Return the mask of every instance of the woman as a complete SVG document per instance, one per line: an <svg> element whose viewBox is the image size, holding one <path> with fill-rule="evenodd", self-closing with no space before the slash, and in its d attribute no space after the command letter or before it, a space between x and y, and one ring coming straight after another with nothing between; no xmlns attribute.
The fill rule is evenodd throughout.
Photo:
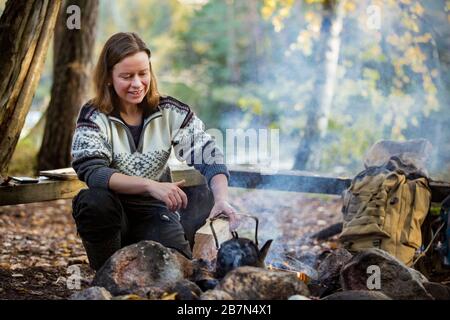
<svg viewBox="0 0 450 320"><path fill-rule="evenodd" d="M115 251L126 245L143 240L153 240L178 251L191 259L191 250L180 221L178 210L187 206L187 198L181 187L184 181L172 182L167 163L172 147L177 157L192 165L204 175L213 194L215 203L210 214L211 218L223 213L230 218L230 228L234 229L237 225L234 209L229 205L227 193L229 173L223 162L223 155L209 135L203 131L203 124L187 105L171 97L160 97L150 61L151 53L143 41L134 33L119 33L112 36L105 44L98 61L94 77L96 97L81 108L72 144L73 166L80 180L85 181L89 188L80 192L73 201L73 215L92 268L98 270Z"/></svg>

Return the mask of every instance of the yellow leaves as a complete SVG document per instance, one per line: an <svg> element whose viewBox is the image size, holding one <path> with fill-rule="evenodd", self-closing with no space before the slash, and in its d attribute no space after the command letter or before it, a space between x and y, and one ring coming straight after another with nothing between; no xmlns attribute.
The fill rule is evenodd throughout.
<svg viewBox="0 0 450 320"><path fill-rule="evenodd" d="M248 110L252 112L253 114L260 115L262 114L263 108L262 102L258 99L254 97L248 97L244 98L240 98L238 101L238 105L245 111Z"/></svg>
<svg viewBox="0 0 450 320"><path fill-rule="evenodd" d="M126 294L128 295L124 295L113 297L112 300L144 300L143 298L135 294Z"/></svg>
<svg viewBox="0 0 450 320"><path fill-rule="evenodd" d="M432 35L430 33L426 33L420 36L418 36L414 38L415 42L420 43L425 43L429 42L432 38Z"/></svg>
<svg viewBox="0 0 450 320"><path fill-rule="evenodd" d="M272 0L265 0L264 3L264 4L261 10L261 13L264 19L268 20L273 14L276 8L276 1Z"/></svg>
<svg viewBox="0 0 450 320"><path fill-rule="evenodd" d="M166 292L162 295L161 300L175 300L178 293L176 292L172 293L168 293Z"/></svg>
<svg viewBox="0 0 450 320"><path fill-rule="evenodd" d="M192 45L194 51L200 55L204 54L205 53L210 49L210 45L208 43L204 42L194 42Z"/></svg>
<svg viewBox="0 0 450 320"><path fill-rule="evenodd" d="M307 23L306 28L300 31L297 37L296 42L290 45L290 50L293 51L297 50L301 52L306 56L310 56L313 51L313 46L314 40L318 39L320 35L320 29L322 21L322 18L317 12L309 11L305 13L304 19Z"/></svg>
<svg viewBox="0 0 450 320"><path fill-rule="evenodd" d="M276 32L280 32L284 27L284 22L283 24L284 19L290 15L291 9L294 3L294 0L265 0L262 8L261 9L261 13L264 19L269 20L272 16L272 23Z"/></svg>
<svg viewBox="0 0 450 320"><path fill-rule="evenodd" d="M412 17L408 16L404 16L401 21L402 21L402 23L406 28L415 32L419 32L419 27L417 23Z"/></svg>
<svg viewBox="0 0 450 320"><path fill-rule="evenodd" d="M305 1L307 4L322 3L323 3L327 1L328 0L307 0Z"/></svg>
<svg viewBox="0 0 450 320"><path fill-rule="evenodd" d="M400 36L396 34L392 34L387 37L387 42L392 45L396 47L402 51L407 49L411 44L413 40L412 34L410 32L406 32L401 36Z"/></svg>
<svg viewBox="0 0 450 320"><path fill-rule="evenodd" d="M301 51L305 56L308 56L312 54L313 43L312 40L312 33L305 30L304 30L299 33L299 34L297 38L297 42L293 45L291 49L293 50L297 49Z"/></svg>
<svg viewBox="0 0 450 320"><path fill-rule="evenodd" d="M405 60L406 58L405 65L407 60L409 63L413 71L417 73L423 73L427 71L427 69L425 65L426 57L426 56L421 50L418 46L416 46L408 48L404 54Z"/></svg>
<svg viewBox="0 0 450 320"><path fill-rule="evenodd" d="M410 10L412 13L418 15L416 16L420 16L424 13L424 9L419 2L416 2L410 9Z"/></svg>
<svg viewBox="0 0 450 320"><path fill-rule="evenodd" d="M356 9L356 5L353 1L347 0L349 1L345 1L344 5L344 9L346 13L351 13L355 11Z"/></svg>
<svg viewBox="0 0 450 320"><path fill-rule="evenodd" d="M437 89L431 78L431 76L427 74L424 74L423 77L423 87L426 93L433 95L434 95L437 93Z"/></svg>
<svg viewBox="0 0 450 320"><path fill-rule="evenodd" d="M315 12L309 11L305 16L305 20L308 22L307 29L317 34L318 37L319 35L322 22L322 16Z"/></svg>
<svg viewBox="0 0 450 320"><path fill-rule="evenodd" d="M376 82L376 81L380 79L380 75L379 71L374 69L368 68L364 68L363 71L363 77L371 80Z"/></svg>
<svg viewBox="0 0 450 320"><path fill-rule="evenodd" d="M278 16L277 16L272 19L272 23L274 27L275 32L280 32L284 27L284 25L282 19Z"/></svg>

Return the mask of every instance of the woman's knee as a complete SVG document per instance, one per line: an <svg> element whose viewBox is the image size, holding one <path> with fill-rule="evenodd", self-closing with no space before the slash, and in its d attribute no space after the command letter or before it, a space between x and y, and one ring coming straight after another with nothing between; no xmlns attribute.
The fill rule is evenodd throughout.
<svg viewBox="0 0 450 320"><path fill-rule="evenodd" d="M190 245L186 237L183 227L180 222L180 218L178 213L170 212L161 215L161 222L159 230L159 239L162 244L166 246L177 250L190 259L192 258L192 253Z"/></svg>
<svg viewBox="0 0 450 320"><path fill-rule="evenodd" d="M120 201L114 193L106 189L94 188L89 189L82 189L79 193L73 200L73 216L77 224L77 227L85 227L90 228L96 226L103 228L113 228L115 227L120 228L122 221L123 210Z"/></svg>

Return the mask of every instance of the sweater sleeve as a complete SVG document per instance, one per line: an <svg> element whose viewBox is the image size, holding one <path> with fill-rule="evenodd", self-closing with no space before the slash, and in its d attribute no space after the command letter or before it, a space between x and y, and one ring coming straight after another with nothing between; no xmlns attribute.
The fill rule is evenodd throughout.
<svg viewBox="0 0 450 320"><path fill-rule="evenodd" d="M224 162L224 156L222 151L216 144L213 138L204 131L204 124L190 109L179 130L173 139L173 145L176 157L181 161L185 160L188 166L193 166L204 175L209 186L213 176L220 174L224 174L229 181L230 176L229 172Z"/></svg>
<svg viewBox="0 0 450 320"><path fill-rule="evenodd" d="M72 142L72 147L71 151L72 157L72 166L76 172L79 179L87 184L91 188L99 188L108 189L109 180L112 174L119 171L110 167L112 160L112 148L108 140L106 133L106 128L102 128L98 123L94 121L96 110L88 106L84 106L81 110L77 123Z"/></svg>

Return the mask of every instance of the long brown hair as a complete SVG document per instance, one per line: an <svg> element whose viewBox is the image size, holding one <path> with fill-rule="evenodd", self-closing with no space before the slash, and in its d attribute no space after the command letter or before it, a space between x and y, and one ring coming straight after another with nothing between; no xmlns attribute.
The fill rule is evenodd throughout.
<svg viewBox="0 0 450 320"><path fill-rule="evenodd" d="M108 114L118 107L118 98L113 86L107 84L112 82L112 70L114 66L126 57L141 52L146 52L150 59L151 51L137 34L132 32L127 33L121 32L115 34L108 39L103 48L99 57L94 73L94 80L95 96L92 102L94 106L102 112ZM145 99L139 104L152 110L156 108L159 103L159 99L160 95L157 88L157 83L152 68L150 60L149 63L149 69L151 78L150 87Z"/></svg>

